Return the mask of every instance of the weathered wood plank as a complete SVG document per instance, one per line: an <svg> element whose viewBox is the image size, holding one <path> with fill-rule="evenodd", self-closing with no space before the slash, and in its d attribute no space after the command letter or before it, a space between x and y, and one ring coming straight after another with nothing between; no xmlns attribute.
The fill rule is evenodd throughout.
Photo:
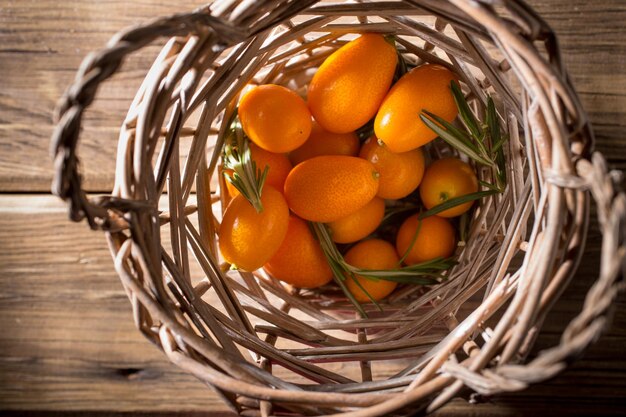
<svg viewBox="0 0 626 417"><path fill-rule="evenodd" d="M151 403L150 410L223 409L222 404L203 384L168 363L157 349L148 343L135 329L128 300L115 274L103 234L89 231L84 224L71 224L66 218L64 207L51 201L51 197L2 197L0 255L2 296L0 300L0 326L3 330L0 342L0 409L34 408L56 410L134 410ZM169 389L169 385L180 386L181 391Z"/></svg>
<svg viewBox="0 0 626 417"><path fill-rule="evenodd" d="M0 74L0 191L49 191L52 169L48 149L51 130L51 116L55 103L71 80L82 59L89 51L99 48L117 31L148 19L194 8L203 3L197 0L140 2L120 2L109 0L100 2L72 0L61 3L49 0L34 2L14 2L2 0L0 4ZM536 0L529 2L543 14L559 36L568 69L594 124L598 139L598 149L607 153L616 167L626 168L624 156L626 142L621 140L626 129L626 46L623 41L626 36L626 5L618 0L605 0L590 2L583 0ZM117 131L133 96L150 64L158 51L158 47L151 47L128 60L121 72L100 91L98 99L88 114L80 148L86 189L93 191L105 191L111 188L113 181Z"/></svg>
<svg viewBox="0 0 626 417"><path fill-rule="evenodd" d="M559 39L564 62L578 93L594 127L597 140L597 149L603 152L617 168L625 170L626 141L623 140L626 123L626 42L626 27L623 23L626 18L626 2L613 0L594 2L558 0L529 0L529 4L541 14L553 28Z"/></svg>
<svg viewBox="0 0 626 417"><path fill-rule="evenodd" d="M155 18L193 9L205 3L199 0L122 2L114 1L11 1L1 0L0 5L0 99L0 191L49 191L52 172L52 165L49 154L49 137L52 131L52 115L55 104L74 77L75 72L86 54L101 47L119 30ZM97 100L88 112L79 151L84 161L83 170L87 189L93 190L109 190L113 182L118 130L135 93L160 47L150 47L130 58L119 73L100 90Z"/></svg>
<svg viewBox="0 0 626 417"><path fill-rule="evenodd" d="M205 411L226 411L225 407L209 389L193 377L170 365L164 356L144 339L134 327L129 303L115 273L102 233L89 231L85 224L72 224L67 220L63 204L49 196L6 196L0 196L0 289L0 387L0 410L42 410L57 411L72 410L76 412L97 411L101 416L136 410L146 413L179 413L186 416ZM590 415L599 410L593 401L616 407L612 411L626 412L622 399L626 390L626 360L623 356L623 347L626 341L626 304L622 298L615 316L612 330L578 362L560 377L527 391L496 398L493 403L470 406L461 401L456 401L442 410L440 416L480 415L486 416L525 415L545 410L547 404L558 405L564 414L578 412ZM600 239L595 230L590 236L587 260L573 283L550 316L538 341L537 350L557 344L561 329L578 311L585 292L596 273ZM610 414L612 408L603 408L601 415Z"/></svg>

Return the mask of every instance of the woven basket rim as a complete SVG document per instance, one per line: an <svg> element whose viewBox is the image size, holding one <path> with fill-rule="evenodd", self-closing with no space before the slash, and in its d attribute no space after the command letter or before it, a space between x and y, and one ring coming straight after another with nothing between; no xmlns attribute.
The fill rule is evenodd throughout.
<svg viewBox="0 0 626 417"><path fill-rule="evenodd" d="M433 411L451 399L464 385L481 395L517 390L553 376L599 336L606 324L605 318L620 287L618 276L626 258L626 199L600 154L591 154L594 134L563 66L555 35L542 18L522 1L485 2L468 0L346 3L321 5L309 0L281 2L218 1L192 12L159 19L118 33L103 50L86 58L74 83L60 102L52 145L57 171L52 191L69 202L72 220L87 219L92 228L106 231L116 268L130 298L137 327L177 365L213 386L234 411L256 410L267 416L275 409L304 413L374 416L397 412ZM423 357L390 379L371 381L370 359L360 360L361 383L274 348L271 342L294 335L300 328L261 294L277 295L277 289L245 272L240 283L227 277L215 260L210 185L202 173L216 169L219 145L211 158L205 158L206 139L226 116L234 92L264 65L270 68L264 78L282 80L316 62L316 42L335 48L343 34L360 29L347 23L332 24L339 15L357 18L361 30L399 32L404 50L418 60L439 63L461 72L465 87L478 107L486 89L498 97L498 108L512 135L507 155L513 176L501 201L494 199L474 221L478 224L494 221L485 234L492 240L505 220L501 250L492 249L495 265L508 265L516 251L526 252L522 267L508 276L504 267L492 273L476 271L464 292L487 288L483 302L460 324L452 314L446 322L451 331ZM124 57L161 37L170 37L139 90L120 133L116 185L112 195L90 200L82 190L76 153L82 115L95 97L99 84L116 72ZM596 201L603 236L602 270L579 316L567 326L561 342L525 364L516 363L526 357L543 319L572 276L582 256L588 224L590 196ZM317 383L317 388L303 387L272 375L272 362L279 363ZM310 58L295 65L272 53L283 44L300 44ZM262 340L247 316L276 320L276 332ZM333 337L304 323L310 343L333 347ZM194 288L187 268L192 254L208 277ZM180 165L178 139L186 134L192 137L191 153L184 167ZM412 335L409 325L397 327L378 339L384 344ZM298 308L315 315L295 296L284 292L282 309ZM207 290L216 291L226 313L220 312L201 300ZM160 245L160 227L169 227L174 254L168 255ZM486 332L482 322L510 300L496 326ZM186 131L183 123L196 108L201 113L198 128ZM171 205L168 213L158 213L158 198L166 187ZM524 93L517 97L505 77L510 70L517 78ZM258 357L259 366L246 362L236 346L244 346ZM164 145L152 176L148 174L161 135ZM305 35L322 27L331 35L307 42ZM484 44L491 39L504 59L495 60ZM198 206L186 204L194 182L197 190ZM432 27L412 19L427 14L436 18ZM407 40L410 34L420 37L425 43L418 47ZM367 22L368 14L383 16L384 22ZM474 78L468 66L480 69L483 79ZM258 306L243 308L239 296ZM186 218L197 215L198 229ZM370 343L361 329L361 345ZM304 22L293 22L294 15L304 16ZM455 351L467 356L459 364ZM475 242L484 241L476 227ZM491 278L473 282L478 274ZM322 312L313 319L326 320ZM214 78L201 79L207 71ZM231 55L219 58L226 49Z"/></svg>

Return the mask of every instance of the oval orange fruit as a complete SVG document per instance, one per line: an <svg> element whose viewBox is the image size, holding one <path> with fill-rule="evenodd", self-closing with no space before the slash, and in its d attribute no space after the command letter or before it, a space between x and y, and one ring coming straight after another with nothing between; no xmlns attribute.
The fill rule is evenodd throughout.
<svg viewBox="0 0 626 417"><path fill-rule="evenodd" d="M362 145L359 156L371 162L380 174L378 192L376 196L387 199L400 199L406 197L418 187L424 174L425 164L423 153L421 149L415 149L405 152L397 153L391 152L385 144L379 142L375 137L371 137Z"/></svg>
<svg viewBox="0 0 626 417"><path fill-rule="evenodd" d="M266 166L269 168L265 183L273 187L278 191L282 192L284 188L284 183L293 166L286 155L282 153L275 153L267 151L251 142L249 142L250 155L252 160L256 163L257 169L263 172ZM240 193L226 178L225 182L230 196L233 197ZM228 177L232 177L233 171L227 168L223 173Z"/></svg>
<svg viewBox="0 0 626 417"><path fill-rule="evenodd" d="M317 156L330 155L339 155L356 156L359 151L359 141L355 132L341 133L335 133L327 131L318 123L314 121L312 130L310 136L304 144L290 153L289 158L294 166L303 161Z"/></svg>
<svg viewBox="0 0 626 417"><path fill-rule="evenodd" d="M276 153L285 153L297 148L306 141L311 131L312 124L310 112L304 100L293 91L278 85L269 84L258 86L247 92L240 101L238 111L243 130L254 143L265 150Z"/></svg>
<svg viewBox="0 0 626 417"><path fill-rule="evenodd" d="M376 230L383 218L385 213L385 203L383 199L375 196L370 202L355 212L328 224L331 233L332 241L339 243L352 243L364 238Z"/></svg>
<svg viewBox="0 0 626 417"><path fill-rule="evenodd" d="M392 82L397 62L397 53L395 47L385 40L381 34L366 33L338 49L325 60L313 77L308 88L308 105L315 119L328 131L339 133L353 132L368 122L376 113Z"/></svg>
<svg viewBox="0 0 626 417"><path fill-rule="evenodd" d="M300 217L307 220L317 222L332 222L353 213L367 204L376 194L378 187L378 174L370 162L357 157L337 155L329 155L316 157L305 161L294 167L288 176L285 183L285 197L290 209Z"/></svg>
<svg viewBox="0 0 626 417"><path fill-rule="evenodd" d="M380 239L371 239L360 242L351 248L346 254L344 259L347 263L360 269L377 270L397 269L399 258L392 244ZM397 286L396 282L379 279L373 279L358 275L348 276L345 282L348 289L359 302L367 302L371 300L355 281L355 278L360 285L373 299L377 301L382 299L391 293Z"/></svg>
<svg viewBox="0 0 626 417"><path fill-rule="evenodd" d="M430 209L453 198L464 196L478 191L478 181L473 169L467 163L455 158L444 158L435 161L427 168L420 188L420 196L425 208ZM474 202L472 201L451 208L437 214L439 217L455 217L464 213L470 209Z"/></svg>
<svg viewBox="0 0 626 417"><path fill-rule="evenodd" d="M279 248L286 234L289 220L289 209L282 194L270 186L266 186L263 190L261 200L264 210L259 214L255 209L242 195L238 195L231 201L226 210L218 231L220 252L226 261L241 269L248 271L253 271L259 268L269 260Z"/></svg>
<svg viewBox="0 0 626 417"><path fill-rule="evenodd" d="M437 216L426 217L420 221L417 214L406 219L399 229L396 238L396 246L397 252L402 258L409 248L414 238L416 240L404 260L405 265L412 265L431 260L439 257L446 258L450 256L454 253L456 243L455 230L448 220Z"/></svg>
<svg viewBox="0 0 626 417"><path fill-rule="evenodd" d="M272 257L264 266L265 271L279 280L286 282L298 288L316 288L329 282L334 277L331 269L319 243L305 221L291 214L286 235L280 247Z"/></svg>
<svg viewBox="0 0 626 417"><path fill-rule="evenodd" d="M423 123L420 117L421 110L426 110L450 122L456 118L458 110L450 89L451 81L456 79L456 75L442 66L427 64L413 69L400 78L385 97L375 118L374 128L376 136L384 142L392 152L405 152L419 147L433 140L437 135Z"/></svg>

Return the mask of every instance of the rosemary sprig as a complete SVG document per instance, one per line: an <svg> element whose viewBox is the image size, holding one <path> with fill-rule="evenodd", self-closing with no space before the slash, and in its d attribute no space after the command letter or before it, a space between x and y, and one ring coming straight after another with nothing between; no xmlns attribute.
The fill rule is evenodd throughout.
<svg viewBox="0 0 626 417"><path fill-rule="evenodd" d="M496 173L496 181L501 185L506 184L506 173L505 164L506 162L503 147L504 144L508 138L506 135L502 135L499 121L493 100L489 96L486 117L486 121L492 145L491 152L495 157L496 164L499 169Z"/></svg>
<svg viewBox="0 0 626 417"><path fill-rule="evenodd" d="M262 191L268 173L269 167L265 166L263 170L258 169L256 163L251 157L250 149L238 117L236 110L229 121L229 126L225 134L226 134L223 160L225 169L229 169L233 171L232 176L226 174L226 179L242 194L259 213L263 211L263 206L261 200Z"/></svg>
<svg viewBox="0 0 626 417"><path fill-rule="evenodd" d="M366 314L362 307L349 291L345 285L346 276L353 276L357 275L374 280L384 280L410 284L425 285L432 285L440 283L442 278L442 272L456 264L454 260L439 258L418 264L386 270L376 270L364 269L356 267L347 263L332 240L326 226L321 223L310 223L311 226L319 242L333 272L335 280L340 286L348 298L355 306L360 313L366 317ZM367 292L361 287L365 294L372 299Z"/></svg>
<svg viewBox="0 0 626 417"><path fill-rule="evenodd" d="M405 251L400 259L398 260L397 265L400 266L405 260L412 250L417 240L417 238L421 229L422 224L421 219L418 218L418 223L414 234L409 245Z"/></svg>
<svg viewBox="0 0 626 417"><path fill-rule="evenodd" d="M426 110L423 110L420 117L425 124L447 143L480 164L488 166L493 166L494 162L480 152L475 145L471 144L471 137L466 133L460 130L450 123Z"/></svg>
<svg viewBox="0 0 626 417"><path fill-rule="evenodd" d="M405 205L400 205L393 207L387 207L381 223L382 224L387 222L395 216L401 214L409 212L415 212L420 209L420 205L410 203Z"/></svg>
<svg viewBox="0 0 626 417"><path fill-rule="evenodd" d="M325 225L318 223L309 222L309 225L314 232L323 250L324 254L333 273L333 277L336 282L350 301L361 315L363 317L367 318L368 316L364 309L358 301L348 289L345 283L346 277L344 274L345 270L342 266L341 262L343 258L331 238ZM363 292L371 299L371 297L367 291Z"/></svg>
<svg viewBox="0 0 626 417"><path fill-rule="evenodd" d="M444 202L433 207L429 210L422 212L418 217L420 220L430 216L435 215L449 209L465 203L477 200L490 195L497 194L501 192L499 189L488 189L490 190L480 191L464 195L450 199Z"/></svg>
<svg viewBox="0 0 626 417"><path fill-rule="evenodd" d="M457 82L452 81L450 88L459 112L459 118L465 130L460 129L440 117L425 110L420 114L421 120L447 143L479 164L489 167L492 171L495 184L480 183L490 191L503 192L506 182L505 160L503 146L508 137L502 133L500 123L493 100L489 95L483 123L474 115L460 87ZM475 197L480 199L484 195ZM463 201L456 204L463 204Z"/></svg>

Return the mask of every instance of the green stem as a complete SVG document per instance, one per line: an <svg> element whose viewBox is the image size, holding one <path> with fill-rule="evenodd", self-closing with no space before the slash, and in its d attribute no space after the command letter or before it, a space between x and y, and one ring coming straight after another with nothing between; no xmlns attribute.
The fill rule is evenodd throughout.
<svg viewBox="0 0 626 417"><path fill-rule="evenodd" d="M368 316L364 309L347 287L344 282L346 278L344 274L345 270L341 264L343 258L334 245L327 230L325 224L309 222L310 227L312 228L321 246L328 263L333 273L333 277L348 299L354 306L361 315L362 317L367 318Z"/></svg>
<svg viewBox="0 0 626 417"><path fill-rule="evenodd" d="M477 200L481 198L502 192L498 189L488 189L490 190L481 191L457 197L453 198L442 203L420 214L418 217L420 220L442 212L457 206L463 204Z"/></svg>
<svg viewBox="0 0 626 417"><path fill-rule="evenodd" d="M235 110L229 122L229 126L226 130L226 136L223 160L225 168L233 171L232 176L225 177L250 203L255 209L259 213L263 211L263 207L261 199L263 187L269 170L268 166L264 167L263 171L257 168L255 161L251 157L251 153L248 144L248 140L244 133Z"/></svg>
<svg viewBox="0 0 626 417"><path fill-rule="evenodd" d="M369 279L378 280L378 279L403 283L421 285L433 285L439 283L442 277L441 273L447 270L457 263L451 259L438 258L418 264L386 270L375 270L359 268L349 264L345 260L339 252L331 238L326 226L320 223L310 223L312 228L318 239L329 264L333 270L337 269L341 278L339 278L345 280L345 275L358 275ZM371 298L363 288L365 294L371 299ZM352 294L346 294L350 299Z"/></svg>
<svg viewBox="0 0 626 417"><path fill-rule="evenodd" d="M421 219L418 218L418 225L410 243L408 247L400 259L398 260L397 265L398 267L401 266L404 261L413 248L413 246L414 246L420 231L422 224Z"/></svg>
<svg viewBox="0 0 626 417"><path fill-rule="evenodd" d="M485 123L481 124L478 119L473 113L460 87L456 81L452 81L450 87L464 130L460 129L456 126L440 117L425 110L421 112L420 117L423 122L444 141L453 148L466 155L477 163L487 166L491 169L495 185L483 183L481 184L491 191L503 192L506 184L506 163L503 150L504 142L508 139L502 132L499 120L493 99L489 96L487 101L484 118ZM439 205L426 213L435 214L444 210ZM485 195L477 195L476 199L480 198ZM458 200L456 204L463 204ZM427 214L422 212L422 216Z"/></svg>

